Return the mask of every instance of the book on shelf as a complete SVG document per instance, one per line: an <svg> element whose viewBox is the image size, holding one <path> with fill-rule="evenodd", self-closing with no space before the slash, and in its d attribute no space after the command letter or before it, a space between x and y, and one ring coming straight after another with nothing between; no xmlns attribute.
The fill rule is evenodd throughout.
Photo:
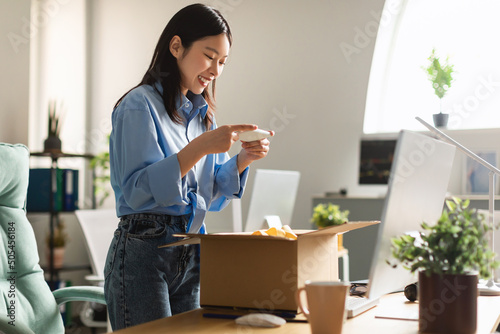
<svg viewBox="0 0 500 334"><path fill-rule="evenodd" d="M67 211L73 211L78 209L78 170L70 169L55 169L55 178L51 187L51 168L32 168L30 171L26 208L28 212L50 212L50 197L53 191L54 211L60 212Z"/></svg>

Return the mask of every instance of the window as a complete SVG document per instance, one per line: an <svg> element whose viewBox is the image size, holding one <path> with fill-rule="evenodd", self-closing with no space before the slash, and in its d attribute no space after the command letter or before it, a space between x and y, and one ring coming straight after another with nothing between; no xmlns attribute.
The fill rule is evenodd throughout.
<svg viewBox="0 0 500 334"><path fill-rule="evenodd" d="M432 114L440 112L440 104L423 69L433 48L442 59L448 58L455 68L454 80L447 94L442 100L441 112L450 114L448 128L457 129L500 128L500 43L498 43L500 2L495 0L388 0L385 5L384 12L380 25L371 69L365 113L364 133L396 132L402 129L424 130L414 117L418 116L432 123Z"/></svg>

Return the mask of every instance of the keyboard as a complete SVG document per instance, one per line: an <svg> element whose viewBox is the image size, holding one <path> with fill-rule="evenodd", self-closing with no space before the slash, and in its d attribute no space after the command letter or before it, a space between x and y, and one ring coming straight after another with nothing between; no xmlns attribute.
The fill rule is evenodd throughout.
<svg viewBox="0 0 500 334"><path fill-rule="evenodd" d="M379 298L370 299L362 297L348 296L347 299L346 306L347 314L347 318L352 318L376 306L379 302Z"/></svg>

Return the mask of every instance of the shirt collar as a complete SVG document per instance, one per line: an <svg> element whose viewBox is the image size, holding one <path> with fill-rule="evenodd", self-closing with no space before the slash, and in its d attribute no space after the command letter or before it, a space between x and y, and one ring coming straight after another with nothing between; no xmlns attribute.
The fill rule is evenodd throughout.
<svg viewBox="0 0 500 334"><path fill-rule="evenodd" d="M176 109L177 111L181 110L186 112L189 114L191 110L195 109L199 109L200 115L205 118L208 109L208 105L206 101L201 94L194 94L188 90L187 97L182 94L181 95L180 99L177 99L176 104ZM155 88L163 95L163 88L160 82L158 80L155 84Z"/></svg>
<svg viewBox="0 0 500 334"><path fill-rule="evenodd" d="M198 109L202 118L205 118L208 109L208 105L206 101L201 94L193 94L192 92L188 91L186 95L187 96L181 95L181 98L184 105L188 102L185 102L188 101L192 104L194 110Z"/></svg>

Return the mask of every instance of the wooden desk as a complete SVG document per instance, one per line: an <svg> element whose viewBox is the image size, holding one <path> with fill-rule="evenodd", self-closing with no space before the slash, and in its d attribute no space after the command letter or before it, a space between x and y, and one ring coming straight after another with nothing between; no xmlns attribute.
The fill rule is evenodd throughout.
<svg viewBox="0 0 500 334"><path fill-rule="evenodd" d="M201 315L206 312L215 313L211 310L197 309L192 311L114 332L118 334L161 334L168 332L183 333L222 333L232 334L255 333L294 334L311 333L309 323L288 323L279 328L258 328L236 325L233 320L205 318ZM384 310L394 310L418 314L418 304L408 302L402 293L384 296L378 306L352 319L347 320L343 328L343 334L352 334L367 333L376 334L381 333L413 334L418 333L418 321L386 319L375 317L379 315L388 313ZM478 334L493 333L496 329L499 321L500 309L500 297L479 297L478 304Z"/></svg>

